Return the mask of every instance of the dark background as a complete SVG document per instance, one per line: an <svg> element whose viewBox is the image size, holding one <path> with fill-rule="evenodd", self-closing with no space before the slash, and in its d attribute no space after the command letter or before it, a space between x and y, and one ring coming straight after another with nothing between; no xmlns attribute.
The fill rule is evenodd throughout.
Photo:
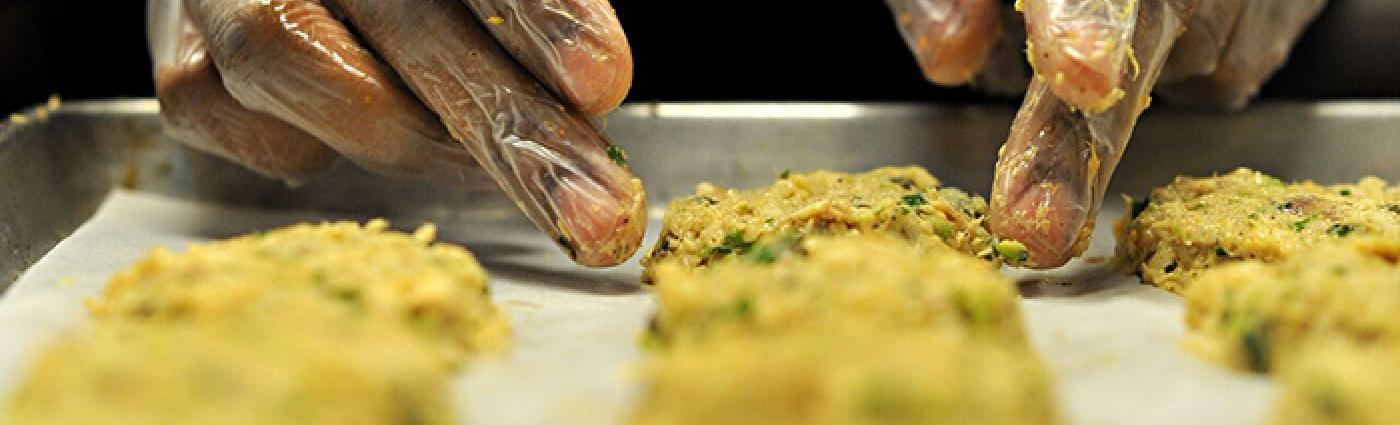
<svg viewBox="0 0 1400 425"><path fill-rule="evenodd" d="M778 100L1011 101L984 97L965 89L936 88L925 82L893 26L884 2L876 0L843 1L838 3L765 1L695 3L651 0L613 0L632 43L636 62L636 81L629 100ZM0 112L8 112L43 101L54 92L67 99L150 96L153 92L144 38L144 1L0 0ZM1267 98L1327 98L1400 97L1400 2L1392 0L1334 0L1321 19L1303 39L1288 65L1262 92Z"/></svg>

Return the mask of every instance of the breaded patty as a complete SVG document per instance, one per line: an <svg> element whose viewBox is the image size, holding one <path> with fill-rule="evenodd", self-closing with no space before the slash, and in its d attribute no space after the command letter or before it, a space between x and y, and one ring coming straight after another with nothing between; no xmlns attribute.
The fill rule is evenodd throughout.
<svg viewBox="0 0 1400 425"><path fill-rule="evenodd" d="M293 424L316 423L357 424L445 424L454 422L447 401L446 379L454 364L470 354L498 351L508 345L509 323L490 299L485 273L469 252L458 246L432 242L434 229L430 224L411 235L388 231L388 223L378 219L363 226L350 222L292 226L270 232L192 246L182 254L159 248L112 278L102 296L89 302L95 318L88 327L41 353L9 405L7 422L45 424Z"/></svg>
<svg viewBox="0 0 1400 425"><path fill-rule="evenodd" d="M1389 186L1378 178L1365 178L1355 184L1326 186L1308 182L1287 184L1257 171L1240 169L1228 174L1204 178L1179 177L1170 184L1152 191L1149 198L1133 205L1128 216L1117 225L1119 257L1148 283L1181 293L1202 270L1220 263L1248 259L1273 262L1292 254L1303 253L1320 243L1365 235L1400 237L1400 188Z"/></svg>
<svg viewBox="0 0 1400 425"><path fill-rule="evenodd" d="M489 297L486 274L471 254L459 246L432 242L434 230L428 225L411 235L387 231L387 222L378 219L363 226L349 222L291 226L279 230L193 246L181 254L160 248L112 278L103 296L90 304L97 321L162 321L243 320L269 315L290 305L305 305L311 299L333 307L334 313L350 320L371 320L393 322L410 328L451 363L471 353L500 350L509 344L509 322Z"/></svg>
<svg viewBox="0 0 1400 425"><path fill-rule="evenodd" d="M1236 367L1264 371L1287 361L1307 340L1320 337L1342 337L1359 344L1400 339L1400 239L1349 238L1315 246L1303 254L1297 254L1272 264L1250 261L1226 265L1204 272L1185 292L1187 326L1194 331L1192 345L1208 357Z"/></svg>
<svg viewBox="0 0 1400 425"><path fill-rule="evenodd" d="M251 424L455 424L447 400L447 379L440 358L404 328L374 322L329 320L327 315L288 308L260 318L243 321L198 321L102 324L39 353L0 418L0 422L19 425L182 424L232 425Z"/></svg>
<svg viewBox="0 0 1400 425"><path fill-rule="evenodd" d="M652 358L642 369L644 389L631 423L652 425L691 424L1052 424L1059 421L1046 374L1037 358L1022 346L951 330L886 330L860 326L796 330L780 334L740 336L682 350L668 350Z"/></svg>
<svg viewBox="0 0 1400 425"><path fill-rule="evenodd" d="M810 236L801 240L779 238L762 240L753 247L755 255L720 260L701 270L690 269L678 258L656 266L655 289L659 306L653 322L652 335L659 344L697 343L744 334L774 334L799 329L861 323L884 329L925 329L948 327L1016 342L1025 340L1016 288L988 263L937 245L915 248L903 239L875 234L866 235Z"/></svg>
<svg viewBox="0 0 1400 425"><path fill-rule="evenodd" d="M655 350L641 370L645 387L633 424L845 424L908 423L1051 424L1059 421L1043 367L1026 340L1015 287L989 263L937 243L919 245L904 238L876 232L857 234L847 232L831 235L775 235L757 239L746 254L721 257L698 269L676 257L654 265L658 310L646 339Z"/></svg>
<svg viewBox="0 0 1400 425"><path fill-rule="evenodd" d="M998 257L1012 263L1025 262L1025 246L1012 241L999 242L983 227L986 201L953 188L941 187L938 180L920 167L887 167L860 174L851 174L822 171L807 173L785 173L770 187L747 191L720 188L710 183L699 184L694 195L673 201L668 208L659 240L642 261L647 280L653 275L653 267L663 260L671 259L686 267L700 267L727 256L747 254L755 240L773 236L799 237L811 234L877 233L899 236L919 244L935 243L987 259Z"/></svg>
<svg viewBox="0 0 1400 425"><path fill-rule="evenodd" d="M1380 425L1395 424L1400 407L1400 347L1393 345L1360 346L1344 339L1319 342L1309 347L1297 360L1286 365L1281 372L1281 399L1269 422L1273 425Z"/></svg>

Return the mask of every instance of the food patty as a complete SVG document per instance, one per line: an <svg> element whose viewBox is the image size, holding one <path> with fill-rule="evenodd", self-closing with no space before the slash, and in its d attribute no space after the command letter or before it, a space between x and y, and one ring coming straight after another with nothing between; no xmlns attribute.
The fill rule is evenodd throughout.
<svg viewBox="0 0 1400 425"><path fill-rule="evenodd" d="M440 357L403 328L375 322L327 320L327 315L285 310L247 321L222 321L102 324L39 353L14 394L0 422L31 425L104 424L287 424L455 424L448 403L447 378Z"/></svg>
<svg viewBox="0 0 1400 425"><path fill-rule="evenodd" d="M1320 243L1364 235L1400 236L1400 188L1389 186L1378 178L1365 178L1354 184L1326 186L1308 182L1287 184L1257 171L1240 169L1228 174L1205 178L1178 177L1170 184L1152 191L1148 199L1133 204L1128 216L1117 225L1119 257L1148 283L1180 294L1202 270L1220 263L1249 259L1271 262L1296 253L1301 253Z"/></svg>
<svg viewBox="0 0 1400 425"><path fill-rule="evenodd" d="M1400 246L1400 240L1388 239L1355 238L1319 245L1308 251L1271 264L1249 261L1226 265L1204 272L1185 292L1187 326L1194 331L1192 347L1211 358L1239 368L1266 371L1295 355L1307 340L1322 337L1343 337L1362 345L1400 338Z"/></svg>
<svg viewBox="0 0 1400 425"><path fill-rule="evenodd" d="M752 255L721 260L702 270L691 270L679 258L656 266L655 288L658 304L651 334L659 344L696 343L743 334L775 334L797 329L861 323L888 329L951 327L1014 342L1025 341L1016 288L990 264L938 245L915 248L904 240L880 235L848 235L840 236L811 236L801 239L769 238L754 244Z"/></svg>
<svg viewBox="0 0 1400 425"><path fill-rule="evenodd" d="M988 259L999 258L1014 264L1027 261L1025 247L1013 241L1000 242L983 227L986 201L953 188L941 187L938 180L921 167L887 167L860 174L851 174L822 171L807 173L785 173L770 187L747 191L721 188L709 183L700 183L694 195L672 201L664 218L661 238L642 261L648 281L653 275L653 267L663 260L672 259L687 267L702 267L720 258L747 253L755 240L773 236L799 237L811 234L875 233L897 235L918 244L935 243L952 247L959 251Z"/></svg>
<svg viewBox="0 0 1400 425"><path fill-rule="evenodd" d="M273 314L289 305L305 305L316 300L346 319L388 321L410 327L426 342L442 354L445 361L453 363L472 353L497 351L508 345L510 331L507 319L491 301L486 274L470 253L459 246L432 242L435 230L429 224L411 235L387 231L388 223L377 219L363 226L350 222L296 225L269 232L192 246L183 254L160 248L112 278L104 294L89 304L98 321L161 321L240 320Z"/></svg>
<svg viewBox="0 0 1400 425"><path fill-rule="evenodd" d="M645 388L632 422L640 424L781 424L944 423L1045 424L1058 422L1044 369L1026 340L1015 287L990 264L937 243L915 246L903 238L874 233L769 237L756 240L748 254L717 259L704 268L694 269L679 259L668 259L655 267L658 310L645 339L654 356L641 368Z"/></svg>
<svg viewBox="0 0 1400 425"><path fill-rule="evenodd" d="M631 423L655 425L684 424L1014 424L1019 425L1059 423L1044 367L1029 351L1010 344L951 330L874 330L867 327L849 328L803 329L781 334L743 336L681 350L671 350L656 355L640 370L645 384L638 409Z"/></svg>
<svg viewBox="0 0 1400 425"><path fill-rule="evenodd" d="M509 325L489 297L485 273L465 248L433 242L434 227L427 225L411 235L387 231L388 223L378 219L363 226L351 222L292 226L274 231L192 246L182 254L159 248L112 278L102 296L89 302L95 319L85 328L41 353L7 408L7 423L44 424L294 424L315 423L360 424L454 424L447 400L448 374L464 356L503 349L508 343Z"/></svg>
<svg viewBox="0 0 1400 425"><path fill-rule="evenodd" d="M1359 347L1350 340L1329 340L1311 347L1294 362L1281 371L1281 400L1269 423L1273 425L1374 425L1393 424L1400 409L1400 391L1396 391L1400 378L1400 347L1393 345Z"/></svg>

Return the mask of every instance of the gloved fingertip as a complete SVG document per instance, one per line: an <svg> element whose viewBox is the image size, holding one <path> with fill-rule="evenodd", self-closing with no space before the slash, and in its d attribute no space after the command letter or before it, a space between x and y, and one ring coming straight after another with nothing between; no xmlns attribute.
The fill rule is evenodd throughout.
<svg viewBox="0 0 1400 425"><path fill-rule="evenodd" d="M1106 110L1122 98L1121 85L1124 69L1138 65L1132 55L1131 41L1137 18L1137 0L1046 0L1025 2L1023 9L1028 37L1026 51L1037 77L1048 83L1057 96L1076 108L1096 113Z"/></svg>
<svg viewBox="0 0 1400 425"><path fill-rule="evenodd" d="M617 265L631 257L640 246L645 232L646 220L646 205L645 192L639 179L630 178L619 188L608 189L595 185L565 180L552 191L553 200L559 213L558 229L560 233L557 243L579 264L594 267L604 267Z"/></svg>
<svg viewBox="0 0 1400 425"><path fill-rule="evenodd" d="M1082 241L1087 241L1087 230L1092 228L1093 224L1088 216L1088 207L1083 205L1074 189L1065 187L1032 185L1006 202L1000 203L989 211L989 226L991 231L1003 240L1014 240L1026 246L1029 256L1024 266L1041 269L1062 266L1082 251Z"/></svg>
<svg viewBox="0 0 1400 425"><path fill-rule="evenodd" d="M887 0L901 34L910 50L914 53L924 76L933 83L946 86L954 86L967 83L973 79L985 64L1002 30L1001 9L999 2L992 0L945 0L937 2L902 0Z"/></svg>
<svg viewBox="0 0 1400 425"><path fill-rule="evenodd" d="M591 116L602 115L618 107L626 97L631 88L633 73L633 63L630 51L625 42L620 47L615 45L610 47L596 46L588 48L564 50L560 58L567 76L561 89L568 101L584 114Z"/></svg>
<svg viewBox="0 0 1400 425"><path fill-rule="evenodd" d="M630 45L613 9L606 0L564 0L544 2L522 2L514 0L464 0L476 17L513 58L556 95L572 105L577 110L588 115L601 115L614 109L624 100L631 86L633 61Z"/></svg>

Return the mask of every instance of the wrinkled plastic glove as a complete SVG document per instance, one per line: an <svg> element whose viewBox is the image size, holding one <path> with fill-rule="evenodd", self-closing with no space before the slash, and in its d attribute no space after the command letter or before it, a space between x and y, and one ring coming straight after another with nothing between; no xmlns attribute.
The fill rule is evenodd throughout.
<svg viewBox="0 0 1400 425"><path fill-rule="evenodd" d="M952 86L970 83L990 92L1013 95L1023 91L1029 78L1021 51L1025 43L1022 19L1009 7L1002 4L1001 0L886 0L904 41L914 54L925 77L935 84Z"/></svg>
<svg viewBox="0 0 1400 425"><path fill-rule="evenodd" d="M1242 107L1283 62L1297 38L1325 4L1325 0L1019 0L1016 6L1022 13L1026 33L1025 52L1034 72L997 164L988 218L992 230L1000 237L1020 241L1028 247L1030 268L1058 267L1085 250L1109 181L1122 155L1140 114L1149 106L1151 90L1157 86L1165 97L1187 103L1233 108ZM948 69L977 60L965 50L927 46L961 45L957 34L983 32L976 29L947 29L983 21L964 18L983 5L975 0L887 0L924 69ZM985 75L1015 75L1015 73L984 68L961 80L941 78L944 74L926 73L932 81L943 84L983 83ZM924 41L903 22L937 22L923 26L924 33L940 35ZM902 10L933 11L921 17L901 18ZM923 8L909 8L906 3L923 4Z"/></svg>
<svg viewBox="0 0 1400 425"><path fill-rule="evenodd" d="M592 266L616 265L634 254L644 233L645 193L618 150L586 118L616 108L630 87L632 62L626 40L607 0L551 0L528 2L513 0L425 0L411 3L370 0L217 0L151 0L148 4L149 37L162 111L172 135L190 146L237 162L263 174L297 183L328 167L340 156L377 173L461 185L484 169L537 227L548 233L577 263Z"/></svg>
<svg viewBox="0 0 1400 425"><path fill-rule="evenodd" d="M1242 108L1256 95L1263 84L1285 61L1297 39L1326 5L1326 0L1263 1L1259 0L1201 0L1189 23L1188 28L1169 58L1157 88L1161 97L1176 103L1217 107L1235 110Z"/></svg>

